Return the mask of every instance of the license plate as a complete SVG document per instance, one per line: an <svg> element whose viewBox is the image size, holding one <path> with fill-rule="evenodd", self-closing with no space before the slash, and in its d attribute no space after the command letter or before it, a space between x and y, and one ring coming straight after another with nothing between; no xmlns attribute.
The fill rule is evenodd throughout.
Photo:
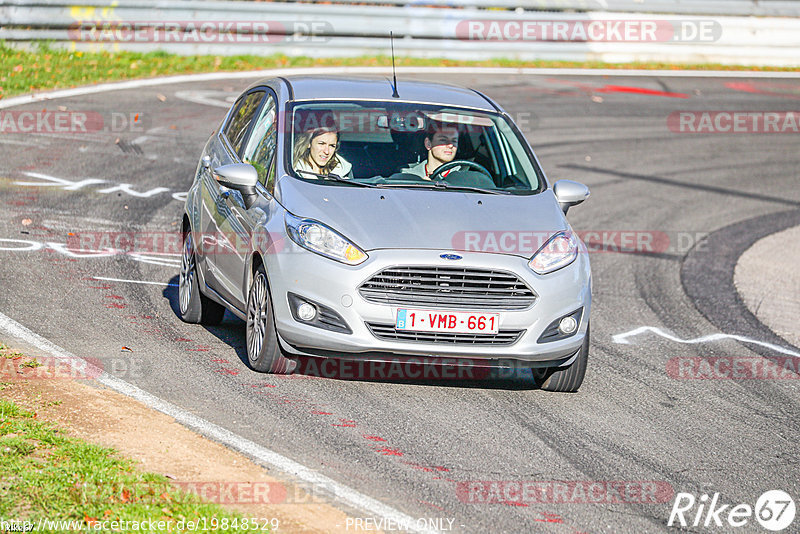
<svg viewBox="0 0 800 534"><path fill-rule="evenodd" d="M433 310L411 309L398 309L396 321L396 329L410 331L491 334L498 334L500 313L485 313Z"/></svg>

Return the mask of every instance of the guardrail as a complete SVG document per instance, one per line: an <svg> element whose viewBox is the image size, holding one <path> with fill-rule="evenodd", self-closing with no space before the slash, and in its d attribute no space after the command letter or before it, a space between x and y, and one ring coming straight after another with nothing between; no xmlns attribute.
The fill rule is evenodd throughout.
<svg viewBox="0 0 800 534"><path fill-rule="evenodd" d="M706 15L743 16L784 16L795 17L800 16L800 1L796 0L325 0L321 2L317 0L304 0L303 5L389 5L409 7L427 7L461 9L477 8L482 9L501 9L530 11L617 12ZM49 5L51 1L7 0L0 4L4 6ZM101 0L86 0L74 5L86 6L109 7L109 2ZM207 1L207 9L224 10L226 1ZM155 2L151 1L141 3L146 6L166 6L169 2ZM270 2L260 3L260 7L266 7ZM174 3L188 3L181 0Z"/></svg>
<svg viewBox="0 0 800 534"><path fill-rule="evenodd" d="M753 2L749 0L709 0L702 2L671 0L468 0L459 7L429 7L446 3L424 0L425 7L398 0L380 0L380 5L355 5L353 0L337 0L325 4L280 2L119 0L111 1L87 0L75 5L63 0L0 0L0 40L23 45L42 40L79 49L164 50L181 54L268 54L305 55L316 57L389 54L389 31L395 34L395 50L398 56L463 59L542 59L576 61L694 63L784 66L800 66L800 18L705 15L668 15L640 12L646 9L656 10L672 5L676 9L693 9L700 3L707 9L740 12L783 9L800 13L800 2ZM639 8L637 12L592 11L597 4L607 4L608 9Z"/></svg>

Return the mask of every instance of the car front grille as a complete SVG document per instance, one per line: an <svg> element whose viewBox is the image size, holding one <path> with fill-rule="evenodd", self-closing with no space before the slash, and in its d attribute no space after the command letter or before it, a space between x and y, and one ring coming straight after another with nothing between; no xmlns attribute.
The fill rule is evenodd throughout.
<svg viewBox="0 0 800 534"><path fill-rule="evenodd" d="M387 341L395 341L463 345L511 345L517 341L525 331L521 330L501 330L496 334L449 333L439 332L415 332L403 330L397 330L393 324L366 323L371 332L376 338Z"/></svg>
<svg viewBox="0 0 800 534"><path fill-rule="evenodd" d="M536 296L530 288L512 272L489 269L419 266L388 267L372 277L361 285L358 290L360 295L367 301L380 304L434 308L487 310L519 310L528 308L535 302Z"/></svg>

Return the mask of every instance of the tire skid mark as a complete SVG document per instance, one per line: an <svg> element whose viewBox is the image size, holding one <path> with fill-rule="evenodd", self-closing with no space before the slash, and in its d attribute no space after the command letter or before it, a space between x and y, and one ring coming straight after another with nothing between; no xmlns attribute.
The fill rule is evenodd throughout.
<svg viewBox="0 0 800 534"><path fill-rule="evenodd" d="M273 377L278 379L285 380L322 380L326 378L322 376L315 376L299 374L293 374L291 375L273 375Z"/></svg>
<svg viewBox="0 0 800 534"><path fill-rule="evenodd" d="M565 519L558 514L549 513L545 512L539 512L539 514L543 516L543 519L535 519L535 521L549 523L556 523L563 524Z"/></svg>
<svg viewBox="0 0 800 534"><path fill-rule="evenodd" d="M424 472L432 473L437 472L447 472L451 471L447 468L442 466L424 466L414 462L404 461L401 462L416 470L420 470Z"/></svg>
<svg viewBox="0 0 800 534"><path fill-rule="evenodd" d="M267 388L273 389L278 388L278 384L264 383L247 384L256 394L283 406L306 410L312 415L327 417L336 416L336 422L329 422L330 426L336 428L358 428L359 424L356 420L339 417L333 412L319 409L330 404L326 403L315 403L303 398L297 398L283 394L279 391L266 391ZM406 453L399 448L390 446L388 440L376 434L367 433L360 436L371 444L371 448L375 453L385 457L398 459L402 465L413 470L434 475L431 480L438 480L450 483L456 483L454 479L442 475L450 474L450 469L446 467L437 465L423 465L406 459ZM285 375L271 375L270 379L283 380L316 378L321 379L324 377L316 377ZM425 504L439 511L446 512L445 508L430 503ZM228 361L217 358L212 361ZM223 372L222 368L216 372Z"/></svg>
<svg viewBox="0 0 800 534"><path fill-rule="evenodd" d="M39 203L39 198L38 194L15 194L16 200L7 200L5 204L15 207L24 207L32 205L35 205Z"/></svg>
<svg viewBox="0 0 800 534"><path fill-rule="evenodd" d="M146 334L153 334L153 335L157 334L161 336L166 336L170 333L165 329L157 326L154 327L141 329L143 330L140 331Z"/></svg>
<svg viewBox="0 0 800 534"><path fill-rule="evenodd" d="M266 383L258 384L251 384L250 387L253 388L262 388L266 387L271 388L277 387L276 385L267 383L265 382Z"/></svg>
<svg viewBox="0 0 800 534"><path fill-rule="evenodd" d="M335 417L335 421L325 420L331 427L343 429L352 428L360 428L357 420L339 417L333 412L320 409L330 404L312 402L307 399L287 395L275 390L279 385L266 382L245 384L253 390L255 394L263 397L279 405L305 410L312 415L327 417ZM360 435L363 439L371 443L371 449L378 455L399 459L401 465L419 472L430 474L432 479L452 483L456 483L454 479L444 476L450 473L450 468L438 465L424 465L407 459L406 452L399 448L391 446L387 439L375 434L367 433ZM271 375L269 379L278 380L307 379L311 378L320 379L324 377L319 377L288 375ZM229 376L237 376L241 374L236 370L223 367L214 371ZM225 364L231 363L223 358L214 357L210 360L216 363ZM445 509L434 505L428 504L438 510L445 511Z"/></svg>
<svg viewBox="0 0 800 534"><path fill-rule="evenodd" d="M724 86L729 89L742 92L763 95L774 96L791 99L800 99L800 86L792 84L763 82L757 81L738 81L736 82L725 82Z"/></svg>
<svg viewBox="0 0 800 534"><path fill-rule="evenodd" d="M440 511L445 511L445 509L428 501L421 500L417 500L417 502L418 502L425 505Z"/></svg>
<svg viewBox="0 0 800 534"><path fill-rule="evenodd" d="M554 84L560 84L575 87L575 92L584 92L589 94L596 93L619 93L636 94L674 98L689 98L688 94L657 90L640 87L632 86L611 85L607 84L601 87L576 81L559 79L553 78L549 78L547 81Z"/></svg>
<svg viewBox="0 0 800 534"><path fill-rule="evenodd" d="M355 421L346 419L340 418L338 424L332 423L331 426L338 427L343 427L354 428L357 426Z"/></svg>
<svg viewBox="0 0 800 534"><path fill-rule="evenodd" d="M108 309L123 309L127 307L127 303L118 301L124 301L125 299L124 297L115 293L112 293L104 295L104 299L108 299L112 300L104 306Z"/></svg>

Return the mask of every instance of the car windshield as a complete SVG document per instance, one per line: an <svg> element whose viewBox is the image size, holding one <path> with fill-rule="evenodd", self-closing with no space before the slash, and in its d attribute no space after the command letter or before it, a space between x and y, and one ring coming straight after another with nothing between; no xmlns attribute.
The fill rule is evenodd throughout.
<svg viewBox="0 0 800 534"><path fill-rule="evenodd" d="M498 194L532 194L542 190L543 178L525 142L504 116L500 114L450 107L409 103L365 101L315 102L295 102L288 109L287 131L291 133L287 149L290 174L297 178L340 187L420 188Z"/></svg>

